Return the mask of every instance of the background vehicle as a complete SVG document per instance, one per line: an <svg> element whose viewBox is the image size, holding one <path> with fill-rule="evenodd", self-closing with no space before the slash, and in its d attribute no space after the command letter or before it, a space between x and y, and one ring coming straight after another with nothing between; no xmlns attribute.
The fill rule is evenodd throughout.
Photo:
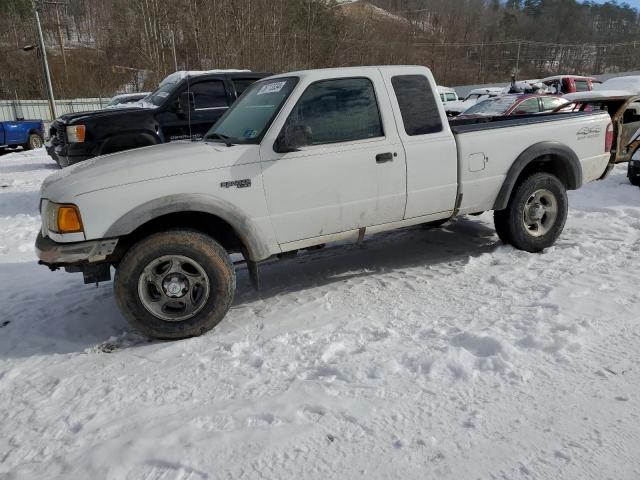
<svg viewBox="0 0 640 480"><path fill-rule="evenodd" d="M551 93L558 94L565 94L586 91L590 91L601 82L595 78L575 75L559 75L557 76L547 77L539 81L553 89Z"/></svg>
<svg viewBox="0 0 640 480"><path fill-rule="evenodd" d="M42 264L83 273L87 283L109 280L111 265L117 266L114 286L119 307L135 328L153 337L180 338L202 334L220 322L231 305L235 290L235 274L229 253L243 254L253 283L259 285L258 263L271 257L340 240L361 240L368 234L493 210L498 237L520 249L535 253L553 244L563 229L568 209L566 192L601 176L609 158L605 132L611 120L604 111L506 117L480 122L473 119L448 121L430 71L425 67L385 66L302 71L278 75L255 83L207 133L203 142L178 142L118 154L50 176L42 186L41 215L43 224L35 246ZM579 136L586 129L593 134Z"/></svg>
<svg viewBox="0 0 640 480"><path fill-rule="evenodd" d="M444 106L446 114L450 117L457 115L468 107L458 98L457 94L453 88L438 86L437 89L441 100Z"/></svg>
<svg viewBox="0 0 640 480"><path fill-rule="evenodd" d="M136 108L108 109L63 115L52 123L46 147L49 154L62 168L67 166L100 155L182 139L199 139L250 84L269 74L246 71L213 70L209 71L178 71L166 77L155 91L136 104Z"/></svg>
<svg viewBox="0 0 640 480"><path fill-rule="evenodd" d="M554 110L568 103L568 101L556 96L546 95L508 94L481 101L463 112L463 113L456 118L465 118L535 114Z"/></svg>
<svg viewBox="0 0 640 480"><path fill-rule="evenodd" d="M19 120L15 121L6 121L0 122L0 150L8 147L11 148L22 146L26 149L31 149L40 148L43 144L43 139L44 125L42 120Z"/></svg>
<svg viewBox="0 0 640 480"><path fill-rule="evenodd" d="M130 93L117 95L112 98L105 108L121 108L124 106L135 106L135 104L144 98L148 96L151 92L140 92L136 93Z"/></svg>
<svg viewBox="0 0 640 480"><path fill-rule="evenodd" d="M632 184L640 186L640 145L640 77L635 77L638 81L637 90L633 92L622 90L606 90L602 88L589 92L582 92L565 95L564 98L572 102L569 106L574 111L606 111L611 115L612 123L610 134L612 138L611 156L606 174L618 163L628 162L628 178ZM632 90L634 83L631 78L624 83ZM614 82L609 86L621 86L621 82Z"/></svg>
<svg viewBox="0 0 640 480"><path fill-rule="evenodd" d="M458 115L477 103L478 102L490 98L504 94L506 90L502 87L489 87L485 88L480 88L471 90L464 99L454 103L449 103L446 107L447 114L452 117Z"/></svg>

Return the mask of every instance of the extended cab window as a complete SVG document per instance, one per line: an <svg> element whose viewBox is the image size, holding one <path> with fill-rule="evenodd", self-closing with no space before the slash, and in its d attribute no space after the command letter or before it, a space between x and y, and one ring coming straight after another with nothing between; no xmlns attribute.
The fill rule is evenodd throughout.
<svg viewBox="0 0 640 480"><path fill-rule="evenodd" d="M405 131L410 136L434 133L442 131L442 124L440 114L428 80L424 75L403 75L393 77L391 80L401 113Z"/></svg>
<svg viewBox="0 0 640 480"><path fill-rule="evenodd" d="M375 93L371 81L365 78L347 78L322 81L310 85L301 96L287 120L287 124L302 124L309 133L311 138L311 145L315 145L351 141L379 137L383 136L383 130Z"/></svg>
<svg viewBox="0 0 640 480"><path fill-rule="evenodd" d="M195 84L190 87L190 90L193 96L196 110L201 109L227 107L228 105L228 101L224 85L221 80L213 80L211 81L206 81Z"/></svg>

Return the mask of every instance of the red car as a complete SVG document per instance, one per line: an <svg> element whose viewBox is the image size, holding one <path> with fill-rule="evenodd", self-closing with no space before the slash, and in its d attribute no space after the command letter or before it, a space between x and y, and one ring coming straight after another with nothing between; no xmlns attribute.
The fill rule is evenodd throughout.
<svg viewBox="0 0 640 480"><path fill-rule="evenodd" d="M476 104L466 110L460 115L455 118L458 119L484 117L537 114L544 112L549 112L569 102L561 97L552 95L532 94L508 94L487 99Z"/></svg>
<svg viewBox="0 0 640 480"><path fill-rule="evenodd" d="M555 90L554 94L565 94L593 90L593 85L602 83L602 82L593 77L589 77L573 75L557 75L559 76L548 77L539 81Z"/></svg>

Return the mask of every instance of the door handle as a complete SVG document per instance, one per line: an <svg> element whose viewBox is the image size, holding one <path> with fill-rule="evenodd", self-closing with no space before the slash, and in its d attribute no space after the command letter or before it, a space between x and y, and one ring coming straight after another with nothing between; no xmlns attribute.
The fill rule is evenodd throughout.
<svg viewBox="0 0 640 480"><path fill-rule="evenodd" d="M394 155L390 152L385 152L387 153L381 153L376 155L376 163L379 163L377 164L388 162L393 160Z"/></svg>

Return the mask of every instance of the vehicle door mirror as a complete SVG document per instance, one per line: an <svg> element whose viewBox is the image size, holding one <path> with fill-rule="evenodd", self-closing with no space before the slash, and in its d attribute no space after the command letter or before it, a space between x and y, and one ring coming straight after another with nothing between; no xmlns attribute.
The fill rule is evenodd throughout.
<svg viewBox="0 0 640 480"><path fill-rule="evenodd" d="M179 95L178 104L178 112L184 113L195 110L195 101L194 96L192 92L183 92Z"/></svg>
<svg viewBox="0 0 640 480"><path fill-rule="evenodd" d="M298 151L300 147L312 144L312 133L311 128L307 125L297 123L295 124L286 124L277 139L274 146L274 150L279 153L284 153Z"/></svg>

